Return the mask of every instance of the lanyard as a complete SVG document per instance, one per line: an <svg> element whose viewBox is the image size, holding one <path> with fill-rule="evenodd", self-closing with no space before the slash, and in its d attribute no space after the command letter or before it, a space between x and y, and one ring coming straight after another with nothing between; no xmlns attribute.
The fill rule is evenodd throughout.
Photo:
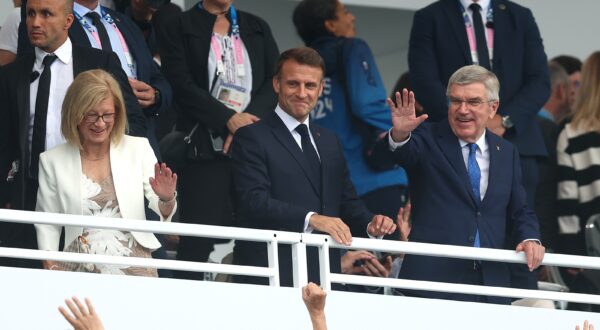
<svg viewBox="0 0 600 330"><path fill-rule="evenodd" d="M101 7L102 18L108 22L108 24L112 26L116 33L118 37L123 50L127 65L133 77L135 78L137 77L135 68L133 62L133 57L132 57L126 42L121 32L115 23L112 17ZM101 42L96 28L92 27L84 18L75 11L74 12L75 15L85 29L88 30L97 43L97 45L101 46Z"/></svg>
<svg viewBox="0 0 600 330"><path fill-rule="evenodd" d="M245 76L245 72L243 52L243 47L240 35L237 12L234 6L231 4L229 11L230 11L231 25L231 35L233 40L233 44L232 46L235 57L236 72L239 77ZM224 72L223 51L217 37L214 34L211 39L211 47L215 55L217 63L217 72L220 74ZM202 2L198 3L198 8L202 10Z"/></svg>
<svg viewBox="0 0 600 330"><path fill-rule="evenodd" d="M476 40L475 35L474 28L470 18L467 13L465 9L459 1L459 6L461 10L467 34L471 56L473 63L479 63ZM486 22L485 26L486 36L486 41L488 49L489 60L491 66L493 62L494 37L493 22L493 5L491 1L486 14Z"/></svg>

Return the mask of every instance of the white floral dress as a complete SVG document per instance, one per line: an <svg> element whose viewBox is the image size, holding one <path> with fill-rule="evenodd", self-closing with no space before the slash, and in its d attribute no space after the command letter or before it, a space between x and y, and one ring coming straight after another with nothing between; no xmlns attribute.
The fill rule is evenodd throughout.
<svg viewBox="0 0 600 330"><path fill-rule="evenodd" d="M82 235L68 246L64 251L115 256L126 256L151 258L151 250L139 245L131 233L117 230L89 228L84 228ZM99 183L94 182L82 173L81 177L83 190L82 203L83 215L106 217L121 218L118 202L116 196L112 174ZM82 264L76 263L62 263L60 267L66 270L110 274L147 276L156 277L158 272L153 268L134 267L115 265L86 263Z"/></svg>

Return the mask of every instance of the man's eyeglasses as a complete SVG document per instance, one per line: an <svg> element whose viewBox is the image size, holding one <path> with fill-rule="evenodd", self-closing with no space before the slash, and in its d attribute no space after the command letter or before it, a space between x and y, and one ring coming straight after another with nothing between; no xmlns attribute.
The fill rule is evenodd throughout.
<svg viewBox="0 0 600 330"><path fill-rule="evenodd" d="M494 102L494 100L484 100L477 98L475 98L464 100L461 99L450 97L448 99L449 106L450 105L453 107L460 107L464 102L468 107L473 108L477 108L481 107L484 103L487 103Z"/></svg>
<svg viewBox="0 0 600 330"><path fill-rule="evenodd" d="M115 114L114 112L112 113L106 113L102 115L94 114L86 114L83 119L86 123L96 123L100 117L104 123L110 123L114 122L115 118Z"/></svg>

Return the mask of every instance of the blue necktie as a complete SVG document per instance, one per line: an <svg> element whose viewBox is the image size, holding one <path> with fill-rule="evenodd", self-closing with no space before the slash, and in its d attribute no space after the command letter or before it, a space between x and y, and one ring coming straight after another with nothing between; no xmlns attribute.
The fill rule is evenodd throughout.
<svg viewBox="0 0 600 330"><path fill-rule="evenodd" d="M468 162L468 173L473 193L477 199L477 203L481 203L480 186L481 172L478 164L476 158L477 144L473 143L468 144L469 149ZM479 232L477 229L474 242L474 247L480 247L480 239Z"/></svg>

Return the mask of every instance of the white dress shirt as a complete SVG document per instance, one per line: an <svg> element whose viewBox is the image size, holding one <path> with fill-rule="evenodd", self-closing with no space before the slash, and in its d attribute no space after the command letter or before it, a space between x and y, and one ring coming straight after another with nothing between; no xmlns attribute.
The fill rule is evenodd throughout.
<svg viewBox="0 0 600 330"><path fill-rule="evenodd" d="M280 117L284 124L291 134L293 138L302 151L301 139L301 135L295 130L298 125L303 124L307 125L309 135L313 146L320 159L320 156L310 129L309 116L303 122L299 122L298 120L286 113L278 104L274 112ZM310 217L317 212L308 212L305 217L304 226L304 233L312 233L313 229L309 224Z"/></svg>
<svg viewBox="0 0 600 330"><path fill-rule="evenodd" d="M46 141L45 150L48 150L57 145L66 142L60 130L61 122L61 114L62 104L67 90L73 81L72 43L68 37L67 39L54 53L58 58L50 65L51 73L50 90L49 94L46 124ZM28 133L28 139L30 151L31 147L35 114L35 107L39 82L39 77L30 84L30 111ZM35 50L35 61L31 72L36 71L41 75L44 69L42 63L45 56L49 54L36 47Z"/></svg>
<svg viewBox="0 0 600 330"><path fill-rule="evenodd" d="M93 11L99 14L102 22L108 34L113 52L118 56L123 70L126 73L128 77L135 78L137 77L136 63L130 50L131 59L133 64L133 71L129 68L124 50L120 38L113 25L109 24L102 15L100 4L93 10L91 10L75 2L74 5L73 10L78 14L94 29L96 29L92 22L92 19L86 16L90 11ZM90 43L93 48L102 49L101 45L97 41L89 30L85 28L82 23L82 27L88 37ZM81 24L80 22L73 24Z"/></svg>
<svg viewBox="0 0 600 330"><path fill-rule="evenodd" d="M463 6L471 22L473 22L473 12L469 7L471 4L476 3L481 7L481 11L480 12L482 17L483 27L485 32L486 25L487 21L487 12L491 3L491 0L480 0L476 1L470 0L460 0L461 5ZM487 35L484 35L486 38L487 40Z"/></svg>

